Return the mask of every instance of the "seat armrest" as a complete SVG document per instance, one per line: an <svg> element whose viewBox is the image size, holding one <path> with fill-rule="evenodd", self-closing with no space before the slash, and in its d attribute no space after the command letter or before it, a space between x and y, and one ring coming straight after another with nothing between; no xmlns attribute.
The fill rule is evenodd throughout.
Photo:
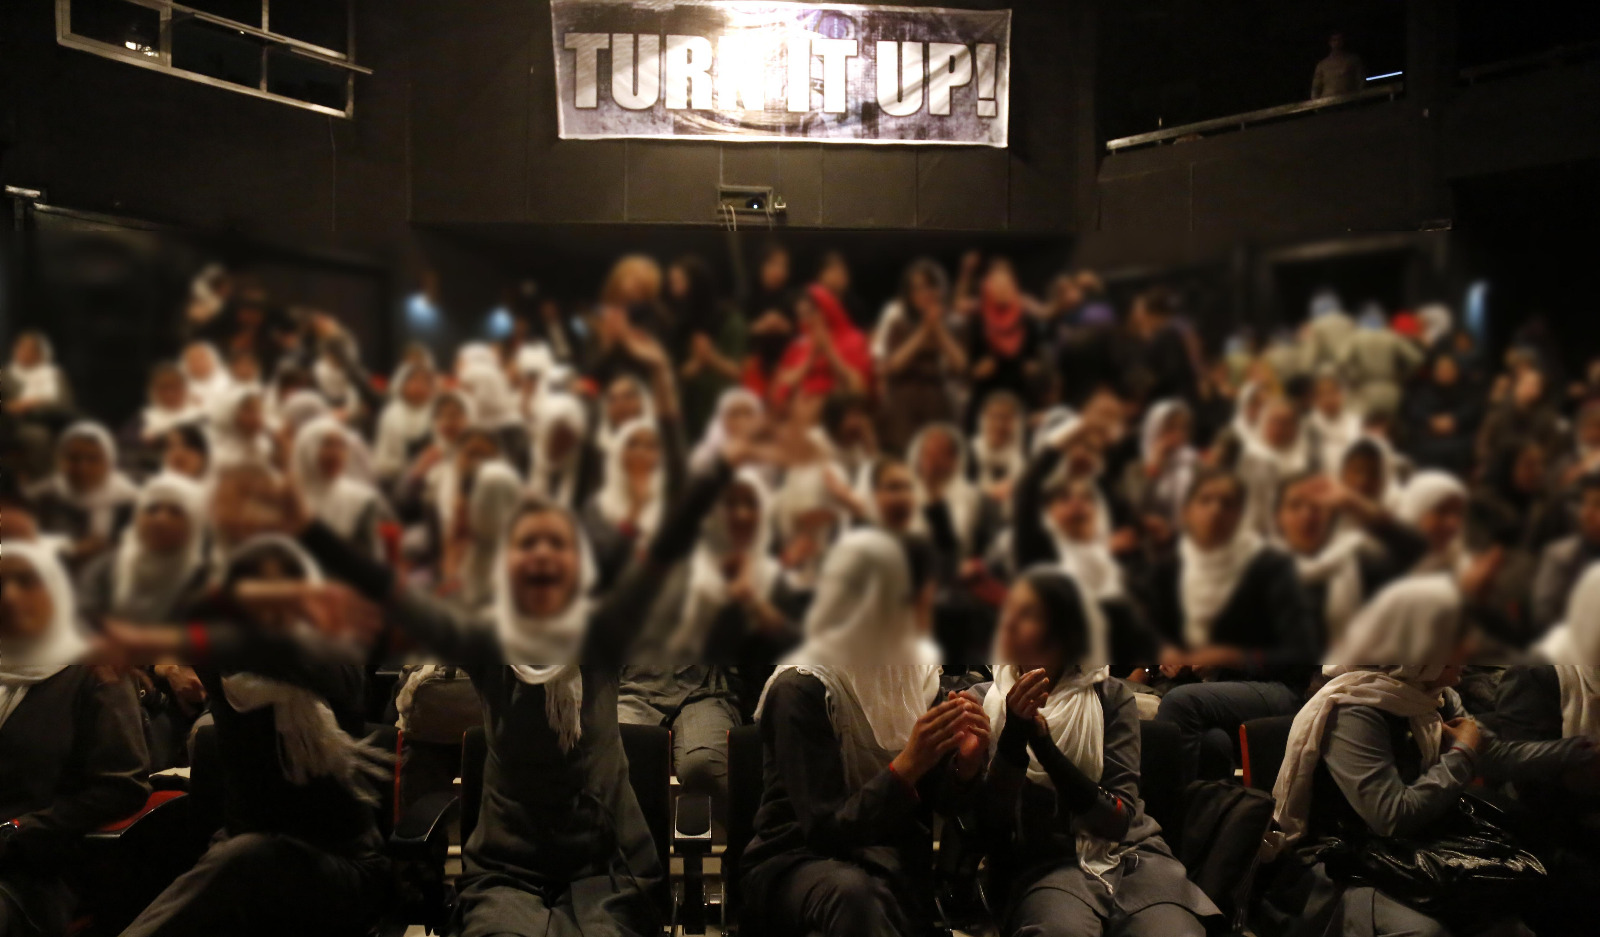
<svg viewBox="0 0 1600 937"><path fill-rule="evenodd" d="M115 840L120 839L134 829L136 825L143 823L159 823L162 817L152 817L159 813L163 816L178 814L178 808L167 806L188 797L185 792L173 790L157 790L150 794L144 806L138 811L131 815L103 826L87 835L87 838L95 840Z"/></svg>

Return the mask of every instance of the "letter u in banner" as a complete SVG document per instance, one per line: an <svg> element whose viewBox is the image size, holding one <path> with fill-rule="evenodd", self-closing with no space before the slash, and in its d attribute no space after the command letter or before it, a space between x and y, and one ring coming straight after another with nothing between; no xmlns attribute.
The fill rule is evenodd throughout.
<svg viewBox="0 0 1600 937"><path fill-rule="evenodd" d="M614 0L551 0L560 136L565 139L642 138L1007 146L1011 11L747 0L653 0L647 4Z"/></svg>

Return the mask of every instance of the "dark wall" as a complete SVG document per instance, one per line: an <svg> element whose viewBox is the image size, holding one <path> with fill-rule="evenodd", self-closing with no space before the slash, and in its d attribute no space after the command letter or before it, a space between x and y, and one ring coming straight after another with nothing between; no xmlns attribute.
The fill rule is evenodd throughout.
<svg viewBox="0 0 1600 937"><path fill-rule="evenodd" d="M1069 53L1068 41L1092 34L1092 4L969 0L962 7L1014 9L1009 149L804 144L733 144L668 141L559 141L549 4L524 0L481 0L468 18L452 4L418 2L410 5L417 46L428 51L416 59L412 135L414 209L416 221L439 224L514 222L716 224L716 189L719 184L771 185L786 198L790 227L1061 232L1071 230L1078 201L1074 181L1092 179L1093 141L1081 130L1092 56Z"/></svg>
<svg viewBox="0 0 1600 937"><path fill-rule="evenodd" d="M230 232L307 249L339 249L381 254L392 249L406 222L406 50L402 26L381 0L357 0L358 60L376 69L374 75L357 77L356 120L336 118L162 74L57 45L53 4L39 0L5 3L1 65L14 89L12 142L6 146L0 172L7 184L43 189L52 204L167 222L210 232Z"/></svg>

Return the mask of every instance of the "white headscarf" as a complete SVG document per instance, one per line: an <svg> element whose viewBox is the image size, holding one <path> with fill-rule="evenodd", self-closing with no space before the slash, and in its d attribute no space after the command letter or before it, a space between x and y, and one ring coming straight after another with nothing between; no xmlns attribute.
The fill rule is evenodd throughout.
<svg viewBox="0 0 1600 937"><path fill-rule="evenodd" d="M364 460L364 443L336 417L324 416L305 424L295 437L291 473L305 497L310 513L346 541L358 535L363 521L375 506L382 510L382 497L372 485L356 476ZM345 442L347 456L344 470L335 478L324 477L318 466L319 450L329 437L339 437Z"/></svg>
<svg viewBox="0 0 1600 937"><path fill-rule="evenodd" d="M1441 303L1432 303L1423 306L1417 312L1417 317L1422 327L1424 343L1431 346L1449 334L1454 326L1453 314L1449 307Z"/></svg>
<svg viewBox="0 0 1600 937"><path fill-rule="evenodd" d="M985 401L985 406L980 415L978 430L971 438L970 447L979 484L989 484L998 481L1009 481L1020 477L1026 467L1027 458L1023 431L1020 425L1025 408L1011 395L1002 392L991 394ZM997 448L992 448L987 437L986 428L990 420L989 404L1005 398L1011 398L1019 415L1019 425L1015 428L1011 439Z"/></svg>
<svg viewBox="0 0 1600 937"><path fill-rule="evenodd" d="M153 400L142 409L139 428L140 437L147 442L159 439L178 426L188 423L198 423L204 419L207 411L194 398L188 387L188 381L179 369L178 376L185 381L184 400L183 404L175 408L165 407Z"/></svg>
<svg viewBox="0 0 1600 937"><path fill-rule="evenodd" d="M1570 597L1565 621L1554 628L1539 645L1539 653L1554 665L1559 680L1563 725L1563 737L1587 737L1600 742L1600 564L1591 564L1579 580Z"/></svg>
<svg viewBox="0 0 1600 937"><path fill-rule="evenodd" d="M441 458L427 473L426 482L438 515L441 530L448 531L453 529L460 493L461 484L457 462L457 443L447 441L435 431L431 436L441 452ZM471 427L475 419L475 408L472 399L459 391L450 390L438 394L433 401L433 414L437 414L438 407L446 400L452 400L459 404L465 412L467 428Z"/></svg>
<svg viewBox="0 0 1600 937"><path fill-rule="evenodd" d="M745 388L734 387L723 391L718 400L714 414L693 452L690 465L696 469L713 464L720 454L728 438L724 421L730 410L739 405L753 407L758 417L763 414L765 409L760 397Z"/></svg>
<svg viewBox="0 0 1600 937"><path fill-rule="evenodd" d="M135 522L123 530L113 562L112 612L120 618L154 623L168 621L175 603L204 564L205 491L188 477L162 472L147 482L138 497ZM188 520L189 538L182 548L170 554L153 553L144 545L138 531L137 516L153 506L171 506Z"/></svg>
<svg viewBox="0 0 1600 937"><path fill-rule="evenodd" d="M1187 533L1180 540L1179 548L1181 564L1180 591L1184 614L1184 641L1191 649L1209 644L1214 621L1228 604L1245 572L1265 545L1264 539L1242 523L1228 543L1211 550L1202 550Z"/></svg>
<svg viewBox="0 0 1600 937"><path fill-rule="evenodd" d="M542 496L568 507L573 506L583 451L583 441L587 434L587 414L581 401L573 395L562 392L542 393L536 405L531 460L532 488ZM566 426L575 435L576 443L561 464L553 463L548 454L550 440L559 426Z"/></svg>
<svg viewBox="0 0 1600 937"><path fill-rule="evenodd" d="M377 425L374 452L374 468L379 478L394 478L406 469L412 446L426 437L431 429L433 394L419 406L412 406L404 400L403 389L406 381L419 370L416 365L406 364L397 369L390 382L390 398L382 411Z"/></svg>
<svg viewBox="0 0 1600 937"><path fill-rule="evenodd" d="M1454 498L1465 500L1469 496L1466 487L1452 475L1443 471L1427 470L1414 475L1399 497L1396 513L1399 520L1411 527L1417 527L1425 515L1435 510L1447 501ZM1464 543L1459 539L1442 551L1434 550L1420 560L1414 572L1454 572L1466 560Z"/></svg>
<svg viewBox="0 0 1600 937"><path fill-rule="evenodd" d="M475 367L489 367L498 369L500 365L500 356L493 346L485 342L467 342L459 347L455 361L455 372L458 378L463 377L468 369Z"/></svg>
<svg viewBox="0 0 1600 937"><path fill-rule="evenodd" d="M1094 535L1089 540L1078 540L1071 537L1057 524L1047 508L1042 519L1046 531L1050 536L1055 546L1061 569L1094 598L1102 601L1121 597L1124 593L1124 577L1122 568L1110 551L1110 513L1098 488L1090 482L1097 503Z"/></svg>
<svg viewBox="0 0 1600 937"><path fill-rule="evenodd" d="M70 442L84 438L98 445L104 454L109 466L107 477L99 487L91 491L77 491L59 470L44 482L45 488L67 503L84 512L88 519L91 534L102 537L110 537L118 509L134 502L138 496L138 487L117 468L118 449L109 432L100 424L89 421L80 421L73 424L61 434L56 445L58 459Z"/></svg>
<svg viewBox="0 0 1600 937"><path fill-rule="evenodd" d="M210 430L213 442L211 464L219 470L233 465L248 464L270 466L272 458L272 445L265 430L250 438L244 437L236 427L237 415L245 403L252 398L266 402L261 388L248 385L230 385L215 401L211 411Z"/></svg>
<svg viewBox="0 0 1600 937"><path fill-rule="evenodd" d="M391 769L387 753L350 736L341 727L327 702L314 692L295 685L242 670L222 677L222 686L228 705L242 714L271 707L279 743L279 759L286 781L301 786L318 777L331 777L355 797L367 803L377 803L374 785L390 777ZM263 535L248 540L229 560L231 567L270 551L287 555L300 567L303 581L313 585L322 583L321 573L315 562L295 541L280 535Z"/></svg>
<svg viewBox="0 0 1600 937"><path fill-rule="evenodd" d="M488 428L496 429L518 420L517 404L505 374L497 365L472 364L462 370L459 379L460 390L473 401L477 421Z"/></svg>
<svg viewBox="0 0 1600 937"><path fill-rule="evenodd" d="M1183 506L1198 466L1198 455L1192 446L1187 444L1168 455L1150 485L1150 500L1157 506L1169 507L1168 520L1175 524L1180 523ZM1158 441L1169 420L1180 414L1189 415L1189 406L1181 400L1170 399L1154 404L1146 414L1141 427L1140 440L1141 464L1147 468L1156 460Z"/></svg>
<svg viewBox="0 0 1600 937"><path fill-rule="evenodd" d="M468 505L467 518L470 540L463 562L463 603L472 608L488 606L494 598L494 564L500 557L501 545L505 542L510 522L523 495L523 482L512 467L501 459L482 464L475 475Z"/></svg>
<svg viewBox="0 0 1600 937"><path fill-rule="evenodd" d="M806 615L804 644L782 662L766 685L756 711L758 720L773 680L789 669L818 678L826 689L830 721L841 743L846 784L856 790L881 771L906 744L915 723L938 698L939 654L934 645L918 633L910 568L902 546L894 537L876 529L857 529L845 535L827 555L814 601Z"/></svg>
<svg viewBox="0 0 1600 937"><path fill-rule="evenodd" d="M19 399L25 401L51 403L57 402L61 396L62 375L54 360L53 347L47 337L38 332L25 333L34 339L39 353L39 362L31 366L22 366L13 355L7 370L21 385Z"/></svg>
<svg viewBox="0 0 1600 937"><path fill-rule="evenodd" d="M52 605L51 619L43 635L25 644L0 643L0 727L2 727L32 687L49 679L81 658L87 650L87 644L78 627L74 594L70 582L55 553L41 543L10 541L0 546L3 555L19 557L32 566L50 597Z"/></svg>
<svg viewBox="0 0 1600 937"><path fill-rule="evenodd" d="M705 523L690 562L688 587L679 632L671 643L673 649L691 651L698 656L717 614L728 602L728 582L723 573L723 562L735 552L727 527L726 510L720 501ZM738 551L749 568L751 584L757 595L767 596L782 570L771 554L771 497L760 471L746 466L737 473L734 484L749 488L756 498L758 514L755 535L750 543Z"/></svg>
<svg viewBox="0 0 1600 937"><path fill-rule="evenodd" d="M320 392L310 389L295 390L275 409L273 426L277 431L286 432L290 438L294 438L304 426L315 420L333 415L333 410Z"/></svg>
<svg viewBox="0 0 1600 937"><path fill-rule="evenodd" d="M593 604L590 594L597 579L596 566L578 520L569 510L557 508L565 515L573 531L579 556L578 580L569 604L555 615L537 618L520 613L515 607L505 553L495 560L493 614L504 657L518 682L545 687L547 724L557 733L562 750L568 753L580 741L583 694L582 675L578 661L588 630ZM512 529L509 525L503 542L508 542Z"/></svg>
<svg viewBox="0 0 1600 937"><path fill-rule="evenodd" d="M624 457L630 440L639 433L659 433L656 423L641 418L628 423L616 433L613 444L607 453L606 468L601 488L596 496L600 514L611 525L620 526L634 514L628 475L624 467ZM635 524L641 535L647 537L655 532L662 516L665 496L665 454L652 473L650 500L638 513Z"/></svg>
<svg viewBox="0 0 1600 937"><path fill-rule="evenodd" d="M1325 415L1320 408L1313 406L1310 415L1310 424L1316 440L1318 464L1326 471L1332 471L1352 445L1363 437L1364 423L1361 412L1352 402L1350 389L1341 380L1342 404L1340 411L1332 417ZM1322 374L1321 379L1336 378L1334 374Z"/></svg>
<svg viewBox="0 0 1600 937"><path fill-rule="evenodd" d="M1244 382L1236 395L1234 412L1231 427L1243 446L1248 446L1257 439L1256 425L1249 412L1255 398L1261 394L1263 389L1259 382L1252 380Z"/></svg>
<svg viewBox="0 0 1600 937"><path fill-rule="evenodd" d="M616 444L617 437L628 424L614 425L609 417L603 396L599 411L600 420L596 438L596 445L601 453L608 456ZM628 423L642 420L653 424L657 421L654 399L648 387L634 375L624 375L618 379L632 382L638 389L642 403L641 413Z"/></svg>
<svg viewBox="0 0 1600 937"><path fill-rule="evenodd" d="M1352 440L1334 464L1341 472L1351 456L1359 450L1370 448L1378 454L1379 470L1382 476L1381 486L1382 490L1378 500L1380 505L1390 510L1397 510L1402 491L1397 464L1397 458L1392 446L1383 437L1370 434L1363 434Z"/></svg>
<svg viewBox="0 0 1600 937"><path fill-rule="evenodd" d="M189 393L198 407L207 411L216 405L227 390L233 386L233 382L215 346L208 342L194 342L187 346L180 360L179 367L188 383ZM210 375L203 380L190 370L188 362L188 351L197 347L210 359L212 366Z"/></svg>
<svg viewBox="0 0 1600 937"><path fill-rule="evenodd" d="M1074 580L1071 587L1079 600L1086 632L1083 657L1070 663L1051 689L1041 710L1049 727L1052 743L1089 779L1098 783L1104 773L1105 714L1098 688L1110 675L1107 660L1107 628L1098 603ZM1015 664L998 662L998 635L994 680L982 703L991 725L991 748L995 747L1008 717L1007 696L1022 674ZM1122 845L1080 830L1077 837L1079 865L1086 873L1112 890L1103 874L1121 863ZM1029 781L1054 790L1053 779L1030 750L1026 774ZM1054 569L1045 568L1029 571L1024 578L1053 577L1072 580L1071 576Z"/></svg>
<svg viewBox="0 0 1600 937"><path fill-rule="evenodd" d="M523 383L521 398L521 416L537 429L537 413L542 400L550 391L548 376L556 365L556 359L544 342L531 342L522 345L518 348L514 363L515 372Z"/></svg>
<svg viewBox="0 0 1600 937"><path fill-rule="evenodd" d="M972 539L981 506L982 492L970 482L967 472L968 460L965 440L957 427L947 423L938 423L923 427L909 445L907 459L916 488L919 520L921 516L921 508L929 503L928 487L921 473L922 448L930 433L939 432L947 435L955 450L955 464L950 478L945 484L943 495L959 545L965 550L975 549Z"/></svg>
<svg viewBox="0 0 1600 937"><path fill-rule="evenodd" d="M1410 720L1425 770L1439 761L1442 737L1441 689L1428 686L1441 677L1460 640L1461 597L1453 582L1443 575L1405 578L1387 587L1352 623L1322 673L1330 679L1297 714L1290 731L1285 755L1274 790L1276 805L1274 817L1281 832L1269 835L1265 849L1270 857L1305 834L1309 817L1315 768L1321 759L1328 720L1338 705L1367 705Z"/></svg>

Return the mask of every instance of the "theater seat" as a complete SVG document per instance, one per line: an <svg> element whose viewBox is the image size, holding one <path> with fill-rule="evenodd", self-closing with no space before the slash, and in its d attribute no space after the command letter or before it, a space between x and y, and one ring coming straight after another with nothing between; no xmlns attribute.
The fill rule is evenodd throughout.
<svg viewBox="0 0 1600 937"><path fill-rule="evenodd" d="M1285 715L1252 720L1241 725L1239 732L1241 758L1246 786L1271 793L1275 785L1280 767L1284 758L1289 734L1295 715Z"/></svg>
<svg viewBox="0 0 1600 937"><path fill-rule="evenodd" d="M723 911L723 933L737 927L738 914L742 909L742 856L754 833L754 820L763 793L763 750L758 726L752 724L737 727L728 733L728 759L727 846L722 856L721 869L724 890Z"/></svg>
<svg viewBox="0 0 1600 937"><path fill-rule="evenodd" d="M402 934L409 925L420 925L429 934L441 932L450 915L450 898L445 877L451 821L458 811L454 794L442 793L420 798L401 815L397 807L399 768L398 754L402 749L402 736L394 726L368 724L368 742L396 755L392 782L378 786L375 819L385 839L385 853L393 865L396 895L374 933ZM193 808L193 826L208 840L223 824L224 789L218 764L220 755L213 725L201 726L194 738L189 800Z"/></svg>
<svg viewBox="0 0 1600 937"><path fill-rule="evenodd" d="M205 847L205 840L195 833L189 798L181 791L154 791L140 810L86 835L82 860L84 906L68 933L85 937L119 933L175 878L193 864Z"/></svg>
<svg viewBox="0 0 1600 937"><path fill-rule="evenodd" d="M671 809L671 776L672 740L670 731L666 727L622 724L619 728L629 767L630 782L654 841L663 871L670 873L670 853L672 838ZM467 843L478 823L482 800L483 772L487 749L486 737L482 726L473 726L463 737L461 779L461 843ZM664 912L670 912L672 905L670 878L670 874L663 877L655 898Z"/></svg>

